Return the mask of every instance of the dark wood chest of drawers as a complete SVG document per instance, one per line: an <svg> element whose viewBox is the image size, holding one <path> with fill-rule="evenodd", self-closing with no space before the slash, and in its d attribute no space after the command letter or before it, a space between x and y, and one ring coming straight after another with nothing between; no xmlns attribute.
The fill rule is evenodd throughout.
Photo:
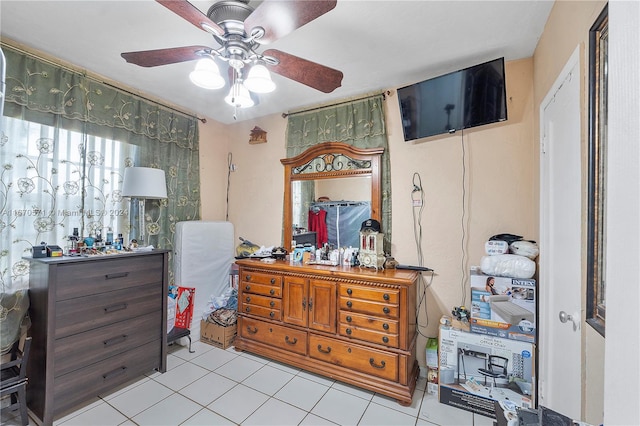
<svg viewBox="0 0 640 426"><path fill-rule="evenodd" d="M32 259L30 267L31 334L33 339L28 372L29 382L27 390L29 408L47 426L65 412L119 385L154 369L166 372L167 284L168 250L156 250L151 252L124 254L87 258L54 258Z"/></svg>
<svg viewBox="0 0 640 426"><path fill-rule="evenodd" d="M239 260L240 271L238 336L234 342L236 349L250 351L310 371L393 397L405 405L410 405L419 370L416 354L416 288L418 276L414 271L376 270L358 268L290 265L280 260L273 265L254 260Z"/></svg>

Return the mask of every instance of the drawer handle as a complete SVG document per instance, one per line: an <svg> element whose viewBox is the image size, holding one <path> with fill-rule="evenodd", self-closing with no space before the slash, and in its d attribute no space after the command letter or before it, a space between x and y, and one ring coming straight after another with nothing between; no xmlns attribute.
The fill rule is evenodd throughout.
<svg viewBox="0 0 640 426"><path fill-rule="evenodd" d="M251 301L251 297L249 296L247 296L245 300L247 301L245 302L250 302Z"/></svg>
<svg viewBox="0 0 640 426"><path fill-rule="evenodd" d="M352 303L351 301L347 301L346 305L348 305L346 306L350 308L352 307Z"/></svg>
<svg viewBox="0 0 640 426"><path fill-rule="evenodd" d="M307 306L307 304L306 297L303 297L302 302L303 311L305 311Z"/></svg>
<svg viewBox="0 0 640 426"><path fill-rule="evenodd" d="M106 381L119 376L125 373L127 369L127 367L123 366L103 375L103 379Z"/></svg>
<svg viewBox="0 0 640 426"><path fill-rule="evenodd" d="M383 296L383 298L385 301L389 301L390 297L388 293L387 295L386 292Z"/></svg>
<svg viewBox="0 0 640 426"><path fill-rule="evenodd" d="M320 343L317 347L318 351L322 353L329 354L331 351L331 347L327 346L327 348L326 350L322 349L322 345Z"/></svg>
<svg viewBox="0 0 640 426"><path fill-rule="evenodd" d="M245 280L246 281L251 281L251 275L246 275Z"/></svg>
<svg viewBox="0 0 640 426"><path fill-rule="evenodd" d="M379 369L381 369L385 368L386 364L384 360L383 359L379 365L375 364L375 362L374 358L370 358L369 362L372 367Z"/></svg>
<svg viewBox="0 0 640 426"><path fill-rule="evenodd" d="M311 297L309 300L309 305L308 303L309 309L309 311L312 311L313 305L313 300Z"/></svg>
<svg viewBox="0 0 640 426"><path fill-rule="evenodd" d="M388 330L389 329L389 325L386 323L384 323L382 327L383 327L384 330Z"/></svg>
<svg viewBox="0 0 640 426"><path fill-rule="evenodd" d="M269 315L271 318L274 318L275 314L275 312L271 311Z"/></svg>
<svg viewBox="0 0 640 426"><path fill-rule="evenodd" d="M351 316L347 316L346 319L347 322L352 322L352 318Z"/></svg>
<svg viewBox="0 0 640 426"><path fill-rule="evenodd" d="M251 286L247 284L245 287L245 290L248 291L251 289Z"/></svg>
<svg viewBox="0 0 640 426"><path fill-rule="evenodd" d="M254 327L253 329L249 326L247 326L247 331L252 334L256 334L258 331L257 327Z"/></svg>
<svg viewBox="0 0 640 426"><path fill-rule="evenodd" d="M294 337L292 341L291 339L290 341L289 336L285 336L285 342L290 345L294 345L297 344L298 339Z"/></svg>
<svg viewBox="0 0 640 426"><path fill-rule="evenodd" d="M348 295L352 295L352 290L350 287L348 290L347 288L347 293Z"/></svg>
<svg viewBox="0 0 640 426"><path fill-rule="evenodd" d="M384 343L388 343L389 342L389 338L386 336L385 335L382 339L382 340Z"/></svg>
<svg viewBox="0 0 640 426"><path fill-rule="evenodd" d="M270 281L271 284L275 284L276 281L275 278L272 278Z"/></svg>
<svg viewBox="0 0 640 426"><path fill-rule="evenodd" d="M275 306L275 302L273 301L270 302L270 307L274 307Z"/></svg>
<svg viewBox="0 0 640 426"><path fill-rule="evenodd" d="M103 341L103 343L105 347L110 346L114 344L122 342L126 340L127 336L128 335L122 335Z"/></svg>
<svg viewBox="0 0 640 426"><path fill-rule="evenodd" d="M383 311L385 314L389 314L390 313L390 309L388 307L384 307L383 310Z"/></svg>
<svg viewBox="0 0 640 426"><path fill-rule="evenodd" d="M105 279L111 279L127 277L129 273L130 272L123 272L119 273L107 274L105 276Z"/></svg>
<svg viewBox="0 0 640 426"><path fill-rule="evenodd" d="M275 294L275 290L273 289L270 290L270 295L274 295Z"/></svg>
<svg viewBox="0 0 640 426"><path fill-rule="evenodd" d="M347 334L350 335L352 334L352 330L349 328L347 328L346 331Z"/></svg>
<svg viewBox="0 0 640 426"><path fill-rule="evenodd" d="M112 305L104 308L104 312L106 313L110 313L126 309L127 307L127 303L120 303L122 304Z"/></svg>
<svg viewBox="0 0 640 426"><path fill-rule="evenodd" d="M251 309L248 305L246 308L245 306L245 311L248 312L250 312Z"/></svg>

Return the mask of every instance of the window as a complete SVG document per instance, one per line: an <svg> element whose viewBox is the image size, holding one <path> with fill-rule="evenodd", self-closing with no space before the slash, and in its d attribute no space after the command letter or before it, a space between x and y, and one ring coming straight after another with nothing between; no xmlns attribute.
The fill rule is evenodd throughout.
<svg viewBox="0 0 640 426"><path fill-rule="evenodd" d="M0 143L0 162L2 169L0 176L0 239L3 249L0 253L0 288L5 291L11 288L28 288L28 266L22 256L30 254L31 247L41 242L63 246L69 242L67 237L77 228L81 236L103 234L109 228L115 232L127 232L129 227L128 202L120 196L122 172L128 162L133 162L136 154L136 146L123 142L98 137L60 128L9 117L2 117L3 137Z"/></svg>
<svg viewBox="0 0 640 426"><path fill-rule="evenodd" d="M606 218L606 161L607 147L608 61L608 10L606 6L590 30L589 85L589 142L588 175L588 210L587 287L587 311L586 316L587 322L597 330L601 335L605 335L606 302L605 259L606 234L605 230Z"/></svg>

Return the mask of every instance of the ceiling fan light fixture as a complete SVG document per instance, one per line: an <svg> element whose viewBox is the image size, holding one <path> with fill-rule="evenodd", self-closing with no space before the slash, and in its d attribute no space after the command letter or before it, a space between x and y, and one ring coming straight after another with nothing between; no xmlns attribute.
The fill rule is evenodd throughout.
<svg viewBox="0 0 640 426"><path fill-rule="evenodd" d="M226 103L237 108L245 108L252 107L254 103L253 99L252 99L248 90L240 81L236 81L231 88L229 93L224 99Z"/></svg>
<svg viewBox="0 0 640 426"><path fill-rule="evenodd" d="M225 80L221 75L218 67L214 60L210 58L203 58L198 61L194 70L189 75L191 81L198 86L207 89L217 89L222 88L225 84Z"/></svg>
<svg viewBox="0 0 640 426"><path fill-rule="evenodd" d="M275 83L272 81L271 76L267 68L263 65L258 63L258 64L253 65L248 74L247 78L244 82L244 86L253 93L269 93L274 91L276 87Z"/></svg>

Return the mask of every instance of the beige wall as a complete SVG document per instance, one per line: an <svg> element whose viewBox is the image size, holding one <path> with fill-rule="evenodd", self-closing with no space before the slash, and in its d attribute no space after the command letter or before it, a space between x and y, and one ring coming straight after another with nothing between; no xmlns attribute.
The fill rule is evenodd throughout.
<svg viewBox="0 0 640 426"><path fill-rule="evenodd" d="M400 263L418 264L416 245L414 241L413 208L410 203L414 172L421 178L425 201L422 217L422 250L425 264L435 270L433 281L427 291L427 313L422 309L419 319L422 334L437 337L438 320L443 313L449 313L454 305L469 304L468 273L470 266L479 264L484 252L484 242L493 235L508 232L535 239L535 227L532 220L533 204L532 182L535 175L530 159L534 154L532 135L532 63L530 59L506 63L508 122L480 127L455 134L425 139L410 143L403 141L397 97L393 96L386 101L386 111L392 170L393 224L392 254ZM427 341L420 335L417 348L423 348ZM464 232L463 227L463 196L465 205ZM463 191L463 168L467 170Z"/></svg>
<svg viewBox="0 0 640 426"><path fill-rule="evenodd" d="M348 179L334 179L318 180L315 184L315 199L326 195L330 200L359 201L369 201L371 197L371 177L352 177Z"/></svg>
<svg viewBox="0 0 640 426"><path fill-rule="evenodd" d="M234 225L236 236L245 238L257 244L266 246L281 245L283 210L283 167L279 160L285 157L285 134L287 120L279 115L275 115L261 119L229 125L230 136L228 150L232 155L232 161L236 166L236 171L231 174L230 184L229 219ZM267 143L249 145L250 134L255 125L267 131Z"/></svg>
<svg viewBox="0 0 640 426"><path fill-rule="evenodd" d="M531 159L538 154L533 138L533 114L532 59L506 63L508 108L508 122L471 129L464 133L466 180L466 190L463 190L462 133L407 143L403 140L397 97L394 90L385 103L391 161L393 213L392 255L401 263L417 264L411 201L413 174L419 173L426 200L422 216L424 264L434 269L435 273L427 294L428 325L424 306L420 313L421 335L418 342L420 364L424 365L425 336L437 336L437 326L440 316L463 302L463 294L468 304L468 270L471 265L478 265L484 252L484 242L494 234L508 232L535 239L538 227L533 218L537 209L533 188L538 175ZM236 234L262 245L280 245L282 231L283 169L278 159L285 157L286 120L278 115L230 126L228 145L220 142L220 146L206 147L205 131L201 129L201 152L214 160L230 151L238 170L231 175L229 220L234 223ZM203 177L203 218L219 218L220 203L224 203L224 187ZM252 145L248 143L250 131L256 125L268 132L267 144ZM463 259L462 201L464 193L466 206L464 242L466 255ZM207 160L203 160L201 167L206 167Z"/></svg>
<svg viewBox="0 0 640 426"><path fill-rule="evenodd" d="M209 120L199 125L200 172L201 190L201 212L202 220L217 221L225 221L226 209L225 205L227 181L227 156L229 140L228 127L213 120Z"/></svg>
<svg viewBox="0 0 640 426"><path fill-rule="evenodd" d="M588 121L588 44L589 30L603 9L607 2L603 1L557 1L554 5L533 57L533 76L535 115L534 137L536 144L539 139L539 106L545 97L574 50L579 46L582 81L581 109L582 113L582 170L583 206L582 223L586 225L587 203L587 188L586 183L588 135L587 125ZM583 389L582 400L583 411L582 418L590 424L601 424L603 419L604 398L603 394L604 374L604 338L588 326L582 328ZM586 296L586 262L582 269L583 292ZM582 259L586 259L586 228L583 228L583 248ZM534 157L536 170L539 169L539 156ZM537 180L535 194L539 192ZM586 302L586 298L583 302L583 311Z"/></svg>

